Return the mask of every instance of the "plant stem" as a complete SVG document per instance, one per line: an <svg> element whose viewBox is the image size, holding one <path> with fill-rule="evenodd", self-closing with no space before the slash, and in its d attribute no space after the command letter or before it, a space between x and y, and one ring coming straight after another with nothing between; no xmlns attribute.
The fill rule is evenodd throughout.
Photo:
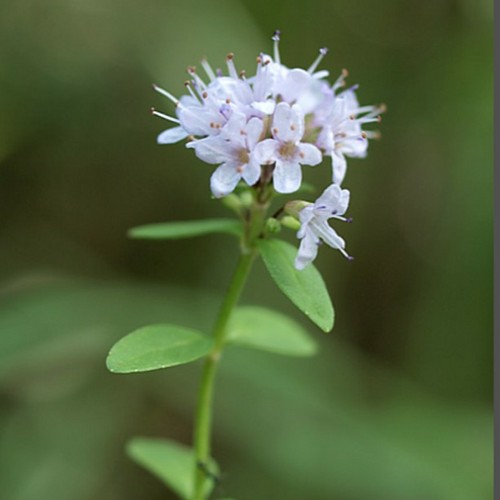
<svg viewBox="0 0 500 500"><path fill-rule="evenodd" d="M256 254L256 249L250 249L246 252L241 254L232 280L218 315L214 330L214 346L205 363L200 387L194 434L194 444L196 460L195 469L193 500L204 500L205 494L206 469L209 465L211 442L211 428L214 384L217 367L227 337L227 325L232 311L239 299Z"/></svg>

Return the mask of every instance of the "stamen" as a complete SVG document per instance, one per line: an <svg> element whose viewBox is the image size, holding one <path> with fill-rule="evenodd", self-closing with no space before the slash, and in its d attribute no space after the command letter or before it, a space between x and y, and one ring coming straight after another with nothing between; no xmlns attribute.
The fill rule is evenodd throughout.
<svg viewBox="0 0 500 500"><path fill-rule="evenodd" d="M281 32L278 30L276 30L273 35L272 39L274 42L274 59L277 64L280 64L280 59L279 46L280 36Z"/></svg>
<svg viewBox="0 0 500 500"><path fill-rule="evenodd" d="M308 71L309 74L313 74L313 73L316 69L324 57L328 52L328 48L324 47L319 50L319 54L307 71Z"/></svg>
<svg viewBox="0 0 500 500"><path fill-rule="evenodd" d="M334 218L343 221L341 222L352 223L353 221L353 219L351 218L347 218L340 216L332 214L330 218Z"/></svg>
<svg viewBox="0 0 500 500"><path fill-rule="evenodd" d="M214 72L211 67L206 58L205 58L201 60L201 64L210 81L212 81L216 79L216 76Z"/></svg>
<svg viewBox="0 0 500 500"><path fill-rule="evenodd" d="M174 118L162 113L155 110L155 108L151 108L151 113L154 115L171 122L175 123L180 124L180 122L178 119Z"/></svg>
<svg viewBox="0 0 500 500"><path fill-rule="evenodd" d="M234 59L234 55L233 53L229 53L226 57L226 61L229 73L230 76L235 79L238 79L238 75L233 59Z"/></svg>
<svg viewBox="0 0 500 500"><path fill-rule="evenodd" d="M334 83L331 89L335 92L337 89L345 86L345 80L348 76L349 74L348 70L344 68L341 73L340 75Z"/></svg>
<svg viewBox="0 0 500 500"><path fill-rule="evenodd" d="M167 91L163 89L155 84L153 84L153 89L157 92L163 95L176 104L180 101Z"/></svg>
<svg viewBox="0 0 500 500"><path fill-rule="evenodd" d="M191 82L187 81L185 81L184 85L188 90L191 96L198 101L201 102L198 95L194 92L191 86Z"/></svg>

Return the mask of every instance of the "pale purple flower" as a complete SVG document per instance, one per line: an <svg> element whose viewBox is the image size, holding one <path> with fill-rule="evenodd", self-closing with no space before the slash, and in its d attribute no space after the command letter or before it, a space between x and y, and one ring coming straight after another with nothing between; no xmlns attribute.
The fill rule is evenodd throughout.
<svg viewBox="0 0 500 500"><path fill-rule="evenodd" d="M259 180L261 172L260 163L256 160L254 152L255 146L260 139L264 126L262 120L256 117L251 118L247 123L245 115L238 112L233 112L225 127L221 131L219 135L191 142L186 146L194 149L198 158L210 164L220 164L211 177L211 190L215 197L219 198L232 192L242 178L250 186L254 184Z"/></svg>
<svg viewBox="0 0 500 500"><path fill-rule="evenodd" d="M334 249L338 249L347 259L353 259L345 252L345 242L328 223L327 221L332 218L338 219L346 222L351 221L343 216L348 207L350 194L348 190L342 189L337 184L331 184L315 202L304 207L299 213L299 217L301 226L296 236L301 240L297 256L295 260L295 267L301 271L317 257L318 247L322 241Z"/></svg>
<svg viewBox="0 0 500 500"><path fill-rule="evenodd" d="M314 166L320 163L322 159L321 151L311 143L300 142L304 134L304 118L301 108L297 105L292 105L282 102L276 106L271 129L273 139L266 139L256 145L255 152L255 159L262 164L275 164L273 175L273 181L275 190L280 193L290 193L296 191L300 187L302 178L301 164Z"/></svg>
<svg viewBox="0 0 500 500"><path fill-rule="evenodd" d="M321 127L316 144L327 156L331 156L332 164L332 183L341 184L345 176L347 167L346 157L364 158L367 154L368 138L374 138L378 136L377 132L361 130L363 124L380 121L380 114L385 111L385 106L368 106L360 107L355 93L356 85L336 95L336 90L344 85L347 72L343 71L336 83L329 89L322 89L325 95L324 106L319 108L315 112L314 123Z"/></svg>
<svg viewBox="0 0 500 500"><path fill-rule="evenodd" d="M187 93L179 99L160 87L154 86L157 91L175 104L175 117L153 110L154 114L176 125L162 132L156 140L162 145L189 139L188 147L195 149L197 156L206 162L220 165L211 178L212 191L217 196L224 196L232 191L241 179L249 185L254 185L260 175L262 165L267 165L265 183L271 180L277 193L292 193L300 188L302 177L301 165L319 165L323 156L330 156L332 163L332 182L340 185L346 173L346 157L365 157L369 139L377 133L362 130L362 125L378 120L383 108L373 106L359 107L354 86L344 91L346 70L332 86L325 79L328 75L328 71L316 71L327 51L321 48L318 56L308 69L289 68L282 64L279 49L280 33L276 32L273 37L274 51L273 57L263 54L258 55L256 72L252 77L236 70L233 53L226 56L226 76L218 68L215 72L206 60L200 62L207 78L202 79L193 67L188 68L189 80L185 83Z"/></svg>

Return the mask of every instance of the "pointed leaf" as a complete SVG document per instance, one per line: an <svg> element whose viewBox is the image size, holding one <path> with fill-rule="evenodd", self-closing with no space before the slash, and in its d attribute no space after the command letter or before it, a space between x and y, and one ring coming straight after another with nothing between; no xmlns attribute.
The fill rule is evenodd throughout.
<svg viewBox="0 0 500 500"><path fill-rule="evenodd" d="M108 369L115 373L125 373L149 371L184 364L198 359L208 354L212 347L213 341L202 333L194 330L179 326L164 324L157 324L141 328L120 339L110 350L106 362Z"/></svg>
<svg viewBox="0 0 500 500"><path fill-rule="evenodd" d="M297 251L295 247L284 241L275 239L261 240L258 245L266 267L276 284L289 299L317 325L326 332L332 329L334 322L334 312L332 303L322 277L315 267L311 265L300 271L295 268L294 261Z"/></svg>
<svg viewBox="0 0 500 500"><path fill-rule="evenodd" d="M285 315L262 307L252 306L244 306L236 309L233 314L229 326L229 339L231 343L259 349L280 354L292 356L309 356L315 354L317 350L317 346L315 342L301 325Z"/></svg>
<svg viewBox="0 0 500 500"><path fill-rule="evenodd" d="M132 460L146 469L167 485L183 499L188 500L192 497L194 471L195 465L195 456L191 448L169 440L137 437L129 441L126 448L127 454ZM206 484L206 493L208 496L214 485L214 480L207 477ZM218 467L212 459L209 465L210 471L217 475Z"/></svg>
<svg viewBox="0 0 500 500"><path fill-rule="evenodd" d="M240 236L242 232L241 223L235 219L227 219L222 218L218 219L210 219L194 221L186 221L158 223L144 225L132 228L128 232L128 236L132 238L143 239L177 239L201 236L213 233L225 233Z"/></svg>

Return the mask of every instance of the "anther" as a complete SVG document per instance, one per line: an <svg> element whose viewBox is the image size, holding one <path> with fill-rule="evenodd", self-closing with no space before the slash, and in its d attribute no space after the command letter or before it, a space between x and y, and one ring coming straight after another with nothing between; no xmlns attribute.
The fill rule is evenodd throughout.
<svg viewBox="0 0 500 500"><path fill-rule="evenodd" d="M383 103L378 106L378 111L381 113L383 113L387 111L387 108L386 104Z"/></svg>
<svg viewBox="0 0 500 500"><path fill-rule="evenodd" d="M227 54L226 58L228 61L233 59L234 57L234 53L231 52Z"/></svg>
<svg viewBox="0 0 500 500"><path fill-rule="evenodd" d="M273 134L277 135L278 134L278 130L277 128L273 128L272 130Z"/></svg>
<svg viewBox="0 0 500 500"><path fill-rule="evenodd" d="M365 138L366 140L367 136L366 132L362 131L361 136L364 140Z"/></svg>
<svg viewBox="0 0 500 500"><path fill-rule="evenodd" d="M292 124L290 127L290 129L291 131L295 131L296 130L296 126Z"/></svg>
<svg viewBox="0 0 500 500"><path fill-rule="evenodd" d="M196 73L196 67L194 66L188 66L186 70L188 74L191 74L192 75Z"/></svg>
<svg viewBox="0 0 500 500"><path fill-rule="evenodd" d="M208 96L208 92L204 91L202 94L202 96L205 100Z"/></svg>

